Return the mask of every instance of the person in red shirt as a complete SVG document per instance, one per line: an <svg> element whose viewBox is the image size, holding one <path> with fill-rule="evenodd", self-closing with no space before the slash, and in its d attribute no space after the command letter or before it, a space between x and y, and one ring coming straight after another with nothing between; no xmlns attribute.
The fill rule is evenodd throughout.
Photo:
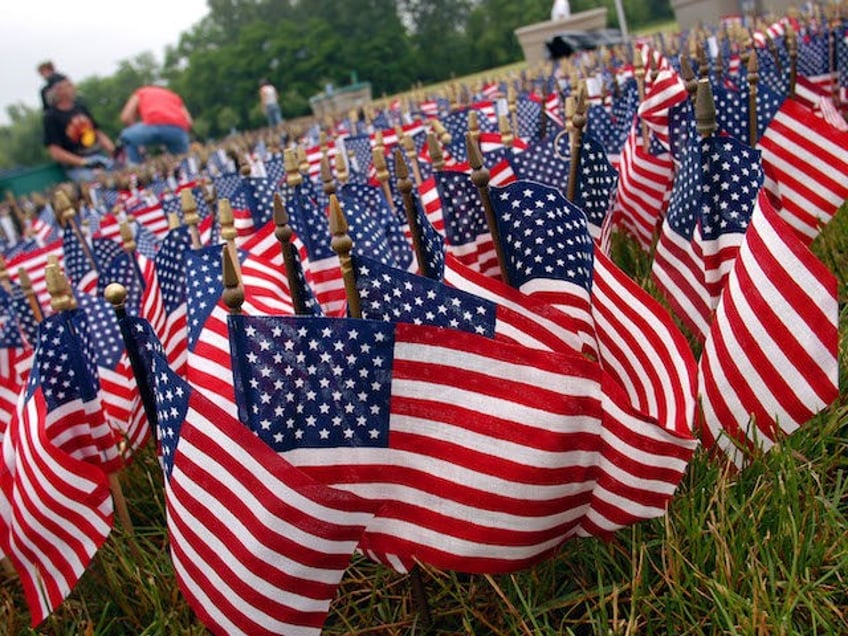
<svg viewBox="0 0 848 636"><path fill-rule="evenodd" d="M144 160L142 149L157 145L164 145L168 152L178 155L186 153L189 146L189 131L192 125L191 116L179 95L166 88L157 86L145 86L136 90L125 104L120 115L121 120L127 127L119 134L119 140L126 150L128 163L138 163Z"/></svg>

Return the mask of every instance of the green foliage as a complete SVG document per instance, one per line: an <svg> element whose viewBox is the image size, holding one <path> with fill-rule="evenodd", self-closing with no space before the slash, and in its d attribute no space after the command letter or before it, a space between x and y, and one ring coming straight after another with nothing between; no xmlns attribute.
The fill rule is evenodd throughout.
<svg viewBox="0 0 848 636"><path fill-rule="evenodd" d="M99 126L114 140L123 127L119 118L120 112L128 98L139 87L153 83L159 76L159 67L152 52L144 52L130 59L120 61L116 73L106 77L92 76L77 82L78 94L90 109L97 120Z"/></svg>
<svg viewBox="0 0 848 636"><path fill-rule="evenodd" d="M7 126L0 127L0 169L37 165L48 161L48 156L43 146L42 112L40 108L32 108L20 103L7 107L7 113L11 123Z"/></svg>

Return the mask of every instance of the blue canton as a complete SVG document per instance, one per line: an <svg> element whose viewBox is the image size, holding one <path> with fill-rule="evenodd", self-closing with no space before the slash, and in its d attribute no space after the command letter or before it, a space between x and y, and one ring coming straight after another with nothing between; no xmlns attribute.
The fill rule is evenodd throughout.
<svg viewBox="0 0 848 636"><path fill-rule="evenodd" d="M494 337L496 317L496 307L494 303L469 293L448 286L438 281L386 266L372 259L354 257L357 289L360 293L362 317L368 319L452 328L488 337Z"/></svg>
<svg viewBox="0 0 848 636"><path fill-rule="evenodd" d="M180 305L186 302L186 283L185 252L190 249L191 241L188 227L181 226L172 230L167 234L155 259L155 266L165 309L170 316Z"/></svg>
<svg viewBox="0 0 848 636"><path fill-rule="evenodd" d="M229 323L235 386L240 418L258 436L277 452L303 447L321 448L342 446L359 447L384 447L388 444L391 384L394 342L394 324L373 321L307 318L229 316Z"/></svg>
<svg viewBox="0 0 848 636"><path fill-rule="evenodd" d="M502 188L492 188L492 201L497 219L511 284L517 288L531 280L542 278L564 280L591 291L593 267L593 244L588 229L586 216L581 210L569 202L558 190L541 184L525 181L518 181Z"/></svg>

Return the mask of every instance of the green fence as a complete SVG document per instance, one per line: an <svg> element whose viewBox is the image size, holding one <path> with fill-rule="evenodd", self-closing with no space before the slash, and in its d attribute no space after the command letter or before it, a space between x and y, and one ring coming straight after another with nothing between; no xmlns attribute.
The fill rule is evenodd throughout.
<svg viewBox="0 0 848 636"><path fill-rule="evenodd" d="M30 168L23 168L0 172L0 194L10 191L16 196L26 195L35 192L41 192L58 183L67 180L64 171L59 164L50 163Z"/></svg>

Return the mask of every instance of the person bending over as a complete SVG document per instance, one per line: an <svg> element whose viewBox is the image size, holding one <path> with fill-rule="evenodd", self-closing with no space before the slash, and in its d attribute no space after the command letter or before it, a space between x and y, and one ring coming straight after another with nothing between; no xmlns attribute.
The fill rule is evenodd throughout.
<svg viewBox="0 0 848 636"><path fill-rule="evenodd" d="M138 163L145 160L140 149L162 144L169 152L176 155L187 153L189 145L189 131L192 125L192 119L180 96L169 89L157 86L145 86L136 90L125 104L119 117L126 128L119 134L119 140L126 149L128 163Z"/></svg>
<svg viewBox="0 0 848 636"><path fill-rule="evenodd" d="M101 130L94 118L82 102L77 99L75 86L69 79L60 74L53 74L48 82L47 98L49 107L44 116L44 143L51 157L57 162L63 165L68 178L76 182L84 182L93 180L97 168L109 169L112 165L111 155L114 151L114 145L110 138Z"/></svg>

